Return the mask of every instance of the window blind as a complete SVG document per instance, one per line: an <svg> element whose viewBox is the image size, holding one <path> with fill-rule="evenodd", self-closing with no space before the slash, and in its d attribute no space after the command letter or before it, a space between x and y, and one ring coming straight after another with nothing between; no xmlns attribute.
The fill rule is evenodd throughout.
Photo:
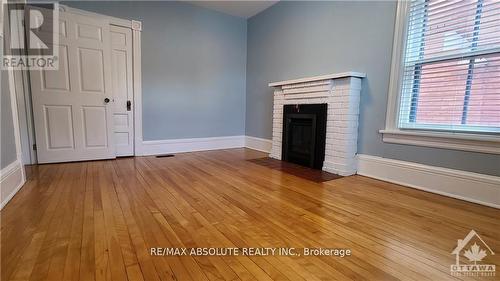
<svg viewBox="0 0 500 281"><path fill-rule="evenodd" d="M410 6L407 25L407 35L403 63L403 72L399 118L399 127L403 129L422 129L456 131L489 132L500 133L500 0L467 0L463 1L443 0L413 0Z"/></svg>

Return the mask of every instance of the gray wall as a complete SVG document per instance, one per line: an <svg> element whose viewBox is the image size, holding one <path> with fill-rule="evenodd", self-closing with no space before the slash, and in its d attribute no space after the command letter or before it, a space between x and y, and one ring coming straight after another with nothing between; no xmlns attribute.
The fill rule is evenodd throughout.
<svg viewBox="0 0 500 281"><path fill-rule="evenodd" d="M155 140L185 138L244 135L245 119L246 44L246 20L183 3L175 2L159 2L130 1L126 2L64 2L63 4L116 17L141 20L143 24L142 46L143 134L145 140Z"/></svg>
<svg viewBox="0 0 500 281"><path fill-rule="evenodd" d="M8 72L4 70L1 70L1 82L0 89L1 87L0 106L1 113L0 120L1 125L0 132L0 168L3 169L4 168L16 160L16 149L13 120L10 96L9 83L8 76ZM0 41L0 54L3 54L3 45Z"/></svg>
<svg viewBox="0 0 500 281"><path fill-rule="evenodd" d="M248 20L247 88L246 105L246 135L270 139L272 134L272 90L267 86L268 82L354 70L367 73L367 77L363 83L358 149L360 153L432 165L495 175L500 175L500 156L496 155L455 151L384 143L378 130L384 128L390 70L396 3L387 1L379 2L281 2Z"/></svg>

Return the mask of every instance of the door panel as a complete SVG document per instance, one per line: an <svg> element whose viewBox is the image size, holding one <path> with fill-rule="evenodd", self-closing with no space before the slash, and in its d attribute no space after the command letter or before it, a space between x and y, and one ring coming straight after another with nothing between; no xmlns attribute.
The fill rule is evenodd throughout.
<svg viewBox="0 0 500 281"><path fill-rule="evenodd" d="M59 32L60 36L65 37L67 37L67 34L66 30L67 30L66 26L66 22L65 21L60 19L59 28Z"/></svg>
<svg viewBox="0 0 500 281"><path fill-rule="evenodd" d="M73 130L72 113L71 106L45 106L45 126L46 138L48 141L48 149L74 149L74 137Z"/></svg>
<svg viewBox="0 0 500 281"><path fill-rule="evenodd" d="M112 44L120 49L120 47L122 48L127 45L127 32L124 30L118 30L113 28L115 27L112 27L111 30L111 38Z"/></svg>
<svg viewBox="0 0 500 281"><path fill-rule="evenodd" d="M43 84L42 86L44 91L48 90L69 91L70 89L69 85L70 81L68 65L68 50L67 46L61 45L59 47L59 69L50 71L43 71L39 73L43 76Z"/></svg>
<svg viewBox="0 0 500 281"><path fill-rule="evenodd" d="M129 124L128 115L125 113L115 113L114 116L114 126L119 129L124 130L125 130L128 128Z"/></svg>
<svg viewBox="0 0 500 281"><path fill-rule="evenodd" d="M115 132L115 143L117 147L123 146L122 147L131 145L130 144L129 135L127 132Z"/></svg>
<svg viewBox="0 0 500 281"><path fill-rule="evenodd" d="M114 87L114 92L118 94L116 98L121 98L119 93L127 93L128 91L127 87L128 87L127 83L118 83L123 81L127 82L127 52L122 50L113 50L113 79L117 82L113 85Z"/></svg>
<svg viewBox="0 0 500 281"><path fill-rule="evenodd" d="M61 29L59 47L59 69L55 71L34 70L30 71L38 159L40 163L88 160L114 158L115 154L113 135L113 100L111 64L111 53L109 23L105 18L97 18L68 13L60 12ZM111 102L105 103L104 98L109 98Z"/></svg>
<svg viewBox="0 0 500 281"><path fill-rule="evenodd" d="M98 26L78 23L80 24L77 24L78 36L79 39L89 39L93 40L102 41L102 28Z"/></svg>
<svg viewBox="0 0 500 281"><path fill-rule="evenodd" d="M84 106L82 109L85 134L85 144L86 148L95 147L107 147L107 133L106 122L103 123L102 120L106 120L106 106Z"/></svg>
<svg viewBox="0 0 500 281"><path fill-rule="evenodd" d="M134 154L134 142L133 111L132 64L132 34L130 29L121 27L111 26L112 63L113 71L113 89L115 102L113 119L114 129L114 138L117 156L129 156ZM131 102L130 110L127 110L127 101Z"/></svg>
<svg viewBox="0 0 500 281"><path fill-rule="evenodd" d="M79 70L81 78L81 91L90 92L95 92L102 93L105 91L104 82L104 66L103 55L102 50L97 49L79 48Z"/></svg>

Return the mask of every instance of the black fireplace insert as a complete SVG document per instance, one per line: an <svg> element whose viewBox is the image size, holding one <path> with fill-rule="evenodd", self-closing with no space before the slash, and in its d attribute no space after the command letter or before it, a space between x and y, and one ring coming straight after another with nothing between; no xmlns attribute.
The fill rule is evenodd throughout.
<svg viewBox="0 0 500 281"><path fill-rule="evenodd" d="M327 114L327 104L305 104L301 105L285 105L283 115L282 156L282 160L321 170L325 156L326 124Z"/></svg>

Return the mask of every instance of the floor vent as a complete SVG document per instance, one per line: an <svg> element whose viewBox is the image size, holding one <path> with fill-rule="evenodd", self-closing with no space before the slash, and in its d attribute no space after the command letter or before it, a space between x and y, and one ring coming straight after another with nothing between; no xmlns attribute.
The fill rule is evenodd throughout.
<svg viewBox="0 0 500 281"><path fill-rule="evenodd" d="M169 157L173 157L176 155L170 154L167 154L163 155L157 155L156 158L162 158Z"/></svg>

